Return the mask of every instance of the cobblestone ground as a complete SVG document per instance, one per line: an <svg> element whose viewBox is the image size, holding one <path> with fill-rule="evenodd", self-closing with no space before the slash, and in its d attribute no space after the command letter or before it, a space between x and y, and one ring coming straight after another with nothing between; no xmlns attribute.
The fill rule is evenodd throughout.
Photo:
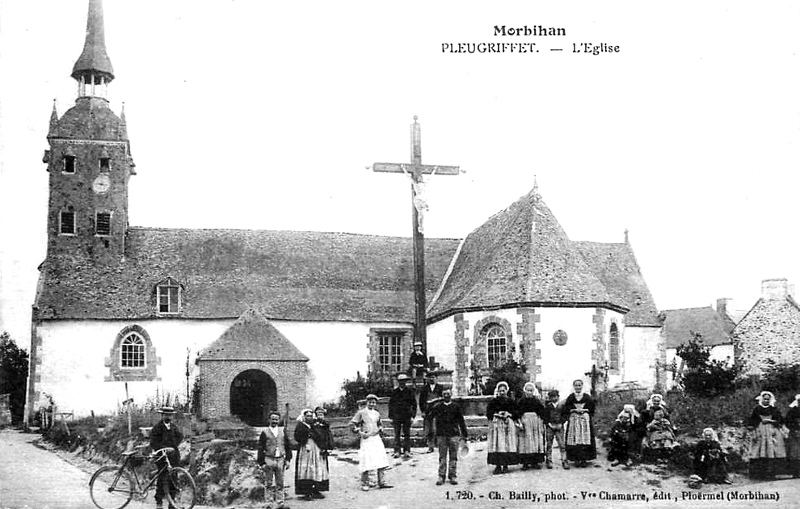
<svg viewBox="0 0 800 509"><path fill-rule="evenodd" d="M610 468L603 454L591 467L566 471L559 468L524 472L513 466L509 474L493 476L485 461L485 443L473 443L470 455L459 462L459 485L436 486L438 458L436 453L426 454L424 449L415 449L411 460L396 461L388 476L394 489L361 491L358 483L357 450L336 451L331 458L331 490L324 500L307 501L295 498L292 485L287 489L289 507L311 509L419 509L433 507L450 508L520 508L543 504L547 507L609 508L614 507L718 507L722 508L785 507L800 507L800 482L790 479L754 484L745 478L735 477L731 486L706 486L699 490L687 489L684 478L668 475L656 466L641 466L630 469ZM64 509L93 507L88 492L88 480L95 466L64 453L55 453L38 448L31 443L39 436L4 430L0 435L0 508ZM151 495L146 504L134 501L128 507L135 509L155 506ZM622 501L609 499L620 495L627 498L642 495L648 501ZM241 508L264 507L264 504L241 504L230 507ZM670 498L656 501L656 493ZM780 496L777 502L762 497ZM731 497L756 497L742 500ZM694 498L683 498L687 492Z"/></svg>

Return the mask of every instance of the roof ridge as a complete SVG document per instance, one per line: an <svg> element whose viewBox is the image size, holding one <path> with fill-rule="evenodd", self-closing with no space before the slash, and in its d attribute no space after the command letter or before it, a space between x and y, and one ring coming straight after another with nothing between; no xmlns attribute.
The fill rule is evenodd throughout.
<svg viewBox="0 0 800 509"><path fill-rule="evenodd" d="M391 239L407 239L411 241L412 237L351 232L307 230L294 230L239 228L200 228L178 227L174 228L162 227L138 226L130 226L127 230L142 231L156 231L163 232L176 231L229 232L258 232L281 233L316 234L337 235ZM460 241L464 239L456 237L426 237L426 240L433 241L441 240L448 241Z"/></svg>

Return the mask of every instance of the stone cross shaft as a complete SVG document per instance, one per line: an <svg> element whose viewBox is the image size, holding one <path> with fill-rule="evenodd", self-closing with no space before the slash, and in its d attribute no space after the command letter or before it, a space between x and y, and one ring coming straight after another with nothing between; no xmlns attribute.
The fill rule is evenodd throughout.
<svg viewBox="0 0 800 509"><path fill-rule="evenodd" d="M422 349L427 355L426 328L426 312L424 272L424 241L423 218L425 212L428 208L424 193L424 184L423 175L457 175L461 173L460 167L456 166L423 165L421 159L421 132L418 117L414 115L414 122L411 126L411 164L377 162L373 164L372 170L376 172L395 173L404 173L411 179L412 204L413 248L415 303L415 342L422 342Z"/></svg>

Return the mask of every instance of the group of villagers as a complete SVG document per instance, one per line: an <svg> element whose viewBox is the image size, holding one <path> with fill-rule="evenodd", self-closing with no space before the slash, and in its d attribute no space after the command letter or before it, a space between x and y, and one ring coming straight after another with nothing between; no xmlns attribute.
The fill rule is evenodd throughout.
<svg viewBox="0 0 800 509"><path fill-rule="evenodd" d="M509 386L503 380L496 385L494 397L487 405L488 430L487 463L494 466L494 474L507 473L512 465L522 465L521 470L553 468L552 443L558 444L562 469L570 469L570 463L585 468L596 456L594 421L595 401L583 391L583 381L574 380L572 393L560 402L558 390L550 390L544 402L535 384L529 382L524 385L522 397L516 400L509 395ZM752 432L749 460L750 477L768 478L784 472L800 478L800 394L796 395L784 417L776 405L776 398L770 391L762 391L746 423ZM611 429L608 458L612 465L626 465L643 457L665 458L679 446L666 404L661 394L652 394L641 412L630 404L624 405ZM305 408L298 417L293 437L298 445L295 466L295 493L309 499L325 498L322 492L329 490L328 452L335 447L324 409L319 407L313 410ZM362 489L391 488L385 475L390 463L381 435L382 425L375 395L368 395L365 407L358 411L349 423L360 438L358 458ZM260 435L258 460L266 472L268 496L279 508L286 507L283 489L283 471L288 469L293 450L276 411L270 415L268 428ZM714 428L707 427L693 449L695 478L705 483L729 483L726 456ZM457 435L463 439L466 434L461 416ZM451 480L455 479L455 459L450 457Z"/></svg>
<svg viewBox="0 0 800 509"><path fill-rule="evenodd" d="M578 467L586 467L588 462L596 458L593 418L596 404L589 395L583 392L583 381L577 380L572 383L574 391L563 402L559 403L559 391L550 390L544 403L536 386L531 382L524 384L522 397L516 400L509 395L509 386L503 380L496 385L494 397L487 405L486 415L489 422L487 463L495 466L493 474L503 474L509 472L509 466L521 464L523 470L542 468L542 463L549 469L553 468L552 449L555 441L561 453L561 467L569 470L571 461Z"/></svg>
<svg viewBox="0 0 800 509"><path fill-rule="evenodd" d="M325 419L325 410L319 406L313 410L309 408L303 409L298 417L294 432L294 438L298 446L295 461L295 493L308 500L325 498L322 492L329 490L329 476L328 453L335 447L329 423ZM280 425L281 415L274 411L269 414L268 427L260 435L257 453L257 460L265 475L266 495L267 507L286 508L284 485L284 470L288 470L293 456L291 443L284 427Z"/></svg>
<svg viewBox="0 0 800 509"><path fill-rule="evenodd" d="M562 469L569 469L571 463L578 467L586 467L589 461L596 459L594 418L595 402L590 395L583 392L583 381L574 380L572 393L560 403L558 391L549 391L544 403L534 383L526 383L521 398L515 399L509 395L508 383L497 383L494 396L487 407L489 423L487 464L494 465L494 474L507 473L512 465L522 465L521 470L553 468L552 448L554 440L559 446ZM757 403L746 423L751 431L752 439L748 456L750 476L754 478L770 478L783 472L800 478L800 393L791 403L785 417L775 406L775 397L770 391L762 391L757 399ZM666 460L679 446L666 402L660 394L652 394L642 409L638 410L631 404L624 405L610 431L608 459L612 466L629 465L635 460ZM707 426L692 451L694 462L694 478L707 483L730 483L726 455L715 430Z"/></svg>

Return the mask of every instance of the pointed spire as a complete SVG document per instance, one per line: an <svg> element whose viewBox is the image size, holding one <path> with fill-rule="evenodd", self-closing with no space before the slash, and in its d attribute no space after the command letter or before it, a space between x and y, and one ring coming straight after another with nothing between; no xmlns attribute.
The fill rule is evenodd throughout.
<svg viewBox="0 0 800 509"><path fill-rule="evenodd" d="M86 35L83 51L74 66L71 76L78 81L83 77L88 78L93 75L99 81L102 76L107 84L114 79L113 68L105 48L103 11L102 0L89 0Z"/></svg>
<svg viewBox="0 0 800 509"><path fill-rule="evenodd" d="M53 106L49 123L49 135L53 135L58 126L58 116L56 106L56 100L54 97L53 102Z"/></svg>
<svg viewBox="0 0 800 509"><path fill-rule="evenodd" d="M125 111L125 104L123 101L120 114L120 121L118 129L118 138L124 140L128 139L127 129L127 125Z"/></svg>
<svg viewBox="0 0 800 509"><path fill-rule="evenodd" d="M534 197L538 198L539 197L538 186L537 175L534 175L534 183L532 191Z"/></svg>
<svg viewBox="0 0 800 509"><path fill-rule="evenodd" d="M629 244L629 230L626 228L624 231L624 242L625 244Z"/></svg>

